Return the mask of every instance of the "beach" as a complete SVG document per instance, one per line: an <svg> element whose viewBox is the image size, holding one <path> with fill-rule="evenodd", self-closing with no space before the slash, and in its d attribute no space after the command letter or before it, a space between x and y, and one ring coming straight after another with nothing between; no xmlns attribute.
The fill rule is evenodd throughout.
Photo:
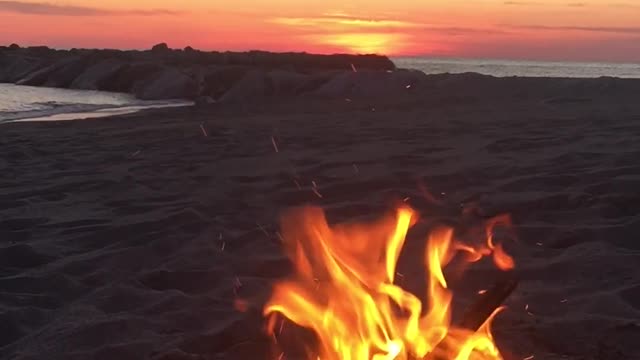
<svg viewBox="0 0 640 360"><path fill-rule="evenodd" d="M504 245L514 258L521 282L494 323L495 337L505 359L640 359L640 245L639 241L640 121L639 80L510 78L502 79L467 74L431 76L423 84L379 96L335 92L330 96L271 97L193 107L148 110L122 116L79 121L3 123L0 138L0 238L0 359L269 359L272 340L265 335L262 308L275 281L293 271L279 241L279 216L293 207L311 204L324 208L331 223L375 217L402 201L421 213L421 223L409 235L399 266L408 290L423 291L421 257L425 230L444 222L461 231L496 214L510 213L517 237ZM493 282L493 269L482 265L471 268L455 286L454 315ZM240 312L233 302L240 296L249 306Z"/></svg>

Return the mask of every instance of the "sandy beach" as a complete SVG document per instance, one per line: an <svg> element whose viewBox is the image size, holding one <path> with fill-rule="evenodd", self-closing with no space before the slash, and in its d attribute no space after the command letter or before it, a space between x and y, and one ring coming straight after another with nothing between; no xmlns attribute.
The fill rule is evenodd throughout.
<svg viewBox="0 0 640 360"><path fill-rule="evenodd" d="M271 359L271 340L264 334L261 308L275 280L292 272L278 237L280 215L289 208L307 204L323 206L331 223L373 217L390 209L394 201L404 200L422 214L422 222L411 232L399 266L407 288L419 293L425 287L416 255L424 244L424 232L437 223L453 224L457 232L498 213L510 213L518 239L505 245L514 258L521 283L505 304L509 307L496 318L494 332L505 359L640 359L640 191L640 106L637 97L640 81L493 78L442 75L420 89L382 98L287 98L149 111L117 117L79 121L3 124L0 137L0 359ZM493 281L493 269L482 265L471 268L455 286L454 315ZM248 312L238 312L233 303L238 295L249 302ZM476 209L471 215L462 212L471 205Z"/></svg>

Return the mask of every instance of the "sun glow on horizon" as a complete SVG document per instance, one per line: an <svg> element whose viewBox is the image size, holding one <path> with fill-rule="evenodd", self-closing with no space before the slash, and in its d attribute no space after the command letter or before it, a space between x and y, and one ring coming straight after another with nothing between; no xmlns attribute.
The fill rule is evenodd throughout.
<svg viewBox="0 0 640 360"><path fill-rule="evenodd" d="M368 33L345 33L334 35L324 35L317 38L318 42L346 49L347 52L363 54L392 54L397 53L398 47L401 46L402 34Z"/></svg>
<svg viewBox="0 0 640 360"><path fill-rule="evenodd" d="M0 44L45 45L61 48L84 47L142 49L163 41L176 48L188 46L205 50L231 50L304 51L314 53L377 53L394 56L419 55L495 58L526 58L534 60L640 61L640 27L636 21L640 16L640 5L631 2L611 3L606 0L585 0L580 3L560 3L555 0L520 1L486 0L471 3L461 0L353 0L347 1L329 0L301 3L294 0L240 0L230 3L201 0L184 0L179 3L167 0L112 0L107 3L84 0L68 0L62 3L39 0L0 1Z"/></svg>

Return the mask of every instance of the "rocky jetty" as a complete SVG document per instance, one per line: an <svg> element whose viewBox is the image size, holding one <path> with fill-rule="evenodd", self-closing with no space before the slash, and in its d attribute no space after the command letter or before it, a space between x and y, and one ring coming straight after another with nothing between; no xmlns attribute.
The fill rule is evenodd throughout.
<svg viewBox="0 0 640 360"><path fill-rule="evenodd" d="M258 51L240 52L204 52L188 47L182 50L170 49L167 44L161 43L146 51L95 50L87 49L58 50L45 47L21 47L15 44L0 47L0 82L22 85L125 92L145 100L178 99L192 99L198 102L227 101L242 101L248 98L289 95L315 94L325 96L343 96L353 93L378 94L405 86L425 74L397 70L393 62L386 57L377 55L316 55L304 53L274 53Z"/></svg>

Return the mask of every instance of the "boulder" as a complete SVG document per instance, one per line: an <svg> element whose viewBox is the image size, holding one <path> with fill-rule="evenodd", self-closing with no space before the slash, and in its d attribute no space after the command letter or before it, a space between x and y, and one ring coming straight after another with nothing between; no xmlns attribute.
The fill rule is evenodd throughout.
<svg viewBox="0 0 640 360"><path fill-rule="evenodd" d="M410 91L413 91L428 80L428 76L423 72L415 70L397 70L395 71L381 71L343 72L335 76L327 82L314 91L315 95L330 97L378 97Z"/></svg>
<svg viewBox="0 0 640 360"><path fill-rule="evenodd" d="M216 102L212 97L208 96L198 96L194 101L194 105L198 107L204 106L216 103Z"/></svg>
<svg viewBox="0 0 640 360"><path fill-rule="evenodd" d="M16 55L11 54L0 58L0 82L14 83L43 67L44 65L42 60L35 58Z"/></svg>
<svg viewBox="0 0 640 360"><path fill-rule="evenodd" d="M13 43L10 45L9 45L8 49L11 50L18 50L22 48L17 44Z"/></svg>
<svg viewBox="0 0 640 360"><path fill-rule="evenodd" d="M162 71L163 67L157 63L143 62L141 63L134 63L126 65L121 68L112 76L107 79L105 79L101 85L103 90L108 91L134 93L141 87Z"/></svg>
<svg viewBox="0 0 640 360"><path fill-rule="evenodd" d="M343 72L337 71L326 71L308 75L307 79L305 81L298 90L299 94L313 93L336 76Z"/></svg>
<svg viewBox="0 0 640 360"><path fill-rule="evenodd" d="M248 71L248 67L238 66L210 66L202 72L202 88L199 95L210 96L215 99L219 99L241 79L243 78Z"/></svg>
<svg viewBox="0 0 640 360"><path fill-rule="evenodd" d="M153 52L164 52L171 51L166 43L160 43L155 45L154 45L151 50Z"/></svg>
<svg viewBox="0 0 640 360"><path fill-rule="evenodd" d="M310 76L291 71L277 70L272 70L267 75L273 86L273 91L275 95L297 95L307 82Z"/></svg>
<svg viewBox="0 0 640 360"><path fill-rule="evenodd" d="M56 62L52 64L39 69L26 75L20 79L16 83L17 85L42 86L46 83L51 75L62 68L73 63L79 59L76 58L66 58Z"/></svg>
<svg viewBox="0 0 640 360"><path fill-rule="evenodd" d="M103 90L106 83L110 81L125 65L125 63L117 59L106 59L90 66L83 71L71 84L70 87L75 89L98 90Z"/></svg>
<svg viewBox="0 0 640 360"><path fill-rule="evenodd" d="M68 88L79 75L84 72L90 61L85 57L81 57L74 60L69 61L63 64L50 73L42 86L51 87Z"/></svg>
<svg viewBox="0 0 640 360"><path fill-rule="evenodd" d="M194 99L197 95L197 84L194 79L181 71L174 68L164 68L163 70L148 81L140 85L135 92L136 97L143 100L187 99Z"/></svg>
<svg viewBox="0 0 640 360"><path fill-rule="evenodd" d="M253 100L271 95L274 93L274 87L270 78L261 70L251 70L244 75L244 77L234 84L219 100L219 102L242 102L248 100Z"/></svg>

